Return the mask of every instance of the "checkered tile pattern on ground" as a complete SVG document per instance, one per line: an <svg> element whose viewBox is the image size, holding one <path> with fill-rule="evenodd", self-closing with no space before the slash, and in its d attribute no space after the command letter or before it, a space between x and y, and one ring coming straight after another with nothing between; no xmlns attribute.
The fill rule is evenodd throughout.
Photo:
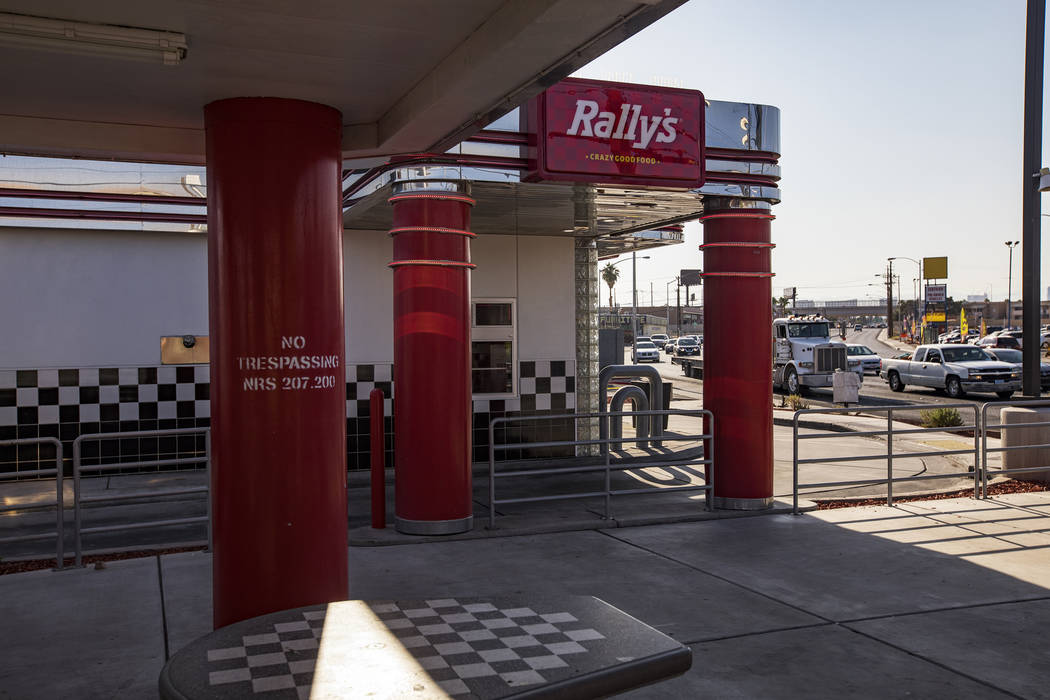
<svg viewBox="0 0 1050 700"><path fill-rule="evenodd" d="M474 693L481 696L503 695L510 688L550 682L573 671L570 657L592 651L588 648L606 639L603 634L583 624L568 612L538 612L528 607L501 609L490 603L461 603L455 599L440 599L402 608L396 603L371 603L370 608L447 694L456 696ZM241 645L208 651L209 685L249 684L253 693L283 692L286 697L308 698L325 614L324 610L302 612L303 620L274 624L272 633L243 636Z"/></svg>
<svg viewBox="0 0 1050 700"><path fill-rule="evenodd" d="M497 693L509 687L527 686L554 680L560 669L570 669L567 657L589 652L583 643L606 639L601 633L582 624L572 614L565 612L539 613L530 608L499 609L490 603L460 604L456 599L428 600L425 606L402 610L396 603L373 604L372 609L446 692L454 696L473 692L483 696Z"/></svg>
<svg viewBox="0 0 1050 700"><path fill-rule="evenodd" d="M274 624L272 632L242 637L242 645L209 650L207 654L209 686L228 686L232 684L246 684L243 689L256 694L284 691L281 695L289 697L308 698L313 680L314 669L325 618L325 610L303 611L301 620Z"/></svg>

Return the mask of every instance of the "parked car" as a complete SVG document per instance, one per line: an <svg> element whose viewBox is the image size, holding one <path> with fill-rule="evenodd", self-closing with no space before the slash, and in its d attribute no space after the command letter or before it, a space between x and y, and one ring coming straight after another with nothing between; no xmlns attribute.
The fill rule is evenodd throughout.
<svg viewBox="0 0 1050 700"><path fill-rule="evenodd" d="M632 353L632 361L636 363L645 361L660 362L659 348L650 340L645 341L639 340L634 346Z"/></svg>
<svg viewBox="0 0 1050 700"><path fill-rule="evenodd" d="M1016 338L1000 333L986 336L978 341L975 345L984 348L996 347L1000 348L1021 349L1021 342Z"/></svg>
<svg viewBox="0 0 1050 700"><path fill-rule="evenodd" d="M859 332L863 330L863 326L861 324L857 324L853 327L855 332Z"/></svg>
<svg viewBox="0 0 1050 700"><path fill-rule="evenodd" d="M880 373L882 365L882 358L879 356L867 346L858 344L847 344L847 355L850 360L859 360L862 370L864 374L871 373L878 377Z"/></svg>
<svg viewBox="0 0 1050 700"><path fill-rule="evenodd" d="M653 334L651 337L652 342L659 348L663 348L669 338L666 334Z"/></svg>
<svg viewBox="0 0 1050 700"><path fill-rule="evenodd" d="M1021 350L1002 348L987 348L985 351L1000 361L1013 364L1020 371L1023 365ZM1044 362L1040 364L1040 388L1044 391L1050 389L1050 364Z"/></svg>
<svg viewBox="0 0 1050 700"><path fill-rule="evenodd" d="M1011 364L995 360L980 347L950 344L920 345L910 360L887 359L883 361L883 375L892 391L900 392L909 384L943 389L951 398L960 398L967 392L994 392L1002 399L1008 399L1013 393L1021 388L1021 371Z"/></svg>
<svg viewBox="0 0 1050 700"><path fill-rule="evenodd" d="M678 339L675 348L674 355L699 355L701 352L701 345L692 337L686 336Z"/></svg>

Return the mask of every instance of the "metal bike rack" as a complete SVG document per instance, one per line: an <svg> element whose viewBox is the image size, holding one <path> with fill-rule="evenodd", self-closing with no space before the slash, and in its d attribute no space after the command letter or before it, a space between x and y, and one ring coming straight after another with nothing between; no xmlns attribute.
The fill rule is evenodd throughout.
<svg viewBox="0 0 1050 700"><path fill-rule="evenodd" d="M887 429L839 433L835 432L804 435L799 434L800 416L854 412L858 409L835 408L823 409L805 409L794 412L793 423L793 513L798 514L799 489L803 487L810 488L887 484L886 505L893 505L893 483L901 481L913 481L968 477L974 478L974 498L978 497L980 478L980 437L983 433L979 420L977 404L954 403L933 405L917 404L902 406L864 407L864 413L886 413ZM972 429L974 433L974 448L964 450L937 450L902 453L895 453L893 449L893 438L897 436L947 431L940 427L929 428L895 429L893 425L894 412L928 410L932 408L950 408L971 410L975 413L973 425L952 426L950 430L963 430ZM885 460L887 464L887 475L885 479L873 479L799 484L799 464L809 464L865 461L867 460ZM799 459L799 440L823 439L865 436L886 436L886 449L885 454ZM893 459L973 454L975 461L974 472L920 475L908 477L893 477Z"/></svg>
<svg viewBox="0 0 1050 700"><path fill-rule="evenodd" d="M167 430L86 434L74 439L73 447L75 555L74 567L82 567L82 535L86 534L205 522L208 529L208 546L211 550L211 501L208 486L158 490L150 492L139 492L133 495L84 497L81 492L81 478L83 473L104 473L130 468L153 466L175 466L187 464L205 464L206 483L210 483L210 428L187 428ZM126 502L157 496L198 494L206 494L207 516L150 521L123 525L101 526L86 528L82 526L82 505L89 504ZM201 457L162 459L87 465L81 464L83 442L120 439L177 436L190 434L203 435L205 439L205 454Z"/></svg>
<svg viewBox="0 0 1050 700"><path fill-rule="evenodd" d="M56 500L54 506L56 510L56 535L47 534L14 536L0 539L0 544L44 540L54 536L56 540L56 570L64 570L64 512L63 447L61 441L52 437L45 438L32 438L0 441L0 446L40 445L44 444L55 445L55 468L31 470L0 474L0 480L30 477L54 477L56 481ZM25 510L27 506L0 506L0 513Z"/></svg>
<svg viewBox="0 0 1050 700"><path fill-rule="evenodd" d="M537 502L598 497L604 497L604 519L611 519L611 496L618 495L667 493L682 491L705 491L705 507L711 511L714 480L714 418L711 411L682 409L617 412L579 413L553 415L494 418L489 425L489 528L495 528L496 506L503 504ZM707 421L707 432L701 427L700 433L684 435L665 434L660 437L665 442L700 441L703 446L699 459L667 453L657 455L647 454L651 459L613 463L610 446L636 442L638 438L609 438L607 420L628 416L649 417L650 425L660 425L665 415L696 416ZM599 418L603 425L602 438L595 440L576 440L533 442L519 442L497 445L495 441L496 425L556 419L570 419L575 420ZM514 498L496 499L496 479L604 472L603 489L594 491ZM563 466L528 469L516 469L497 472L495 466L495 452L528 448L575 447L581 445L602 445L604 464L580 464L580 458L566 458ZM659 488L612 489L611 472L658 467L662 468L690 466L705 465L705 484Z"/></svg>

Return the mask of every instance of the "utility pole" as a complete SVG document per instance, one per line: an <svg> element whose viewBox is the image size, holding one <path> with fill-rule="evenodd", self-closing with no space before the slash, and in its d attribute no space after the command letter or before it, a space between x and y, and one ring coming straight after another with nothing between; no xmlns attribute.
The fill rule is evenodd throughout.
<svg viewBox="0 0 1050 700"><path fill-rule="evenodd" d="M1044 83L1045 0L1028 0L1026 16L1026 36L1023 133L1022 194L1022 316L1023 392L1025 396L1039 398L1041 389L1040 338L1041 197L1042 180L1041 175Z"/></svg>
<svg viewBox="0 0 1050 700"><path fill-rule="evenodd" d="M892 259L888 259L888 269L886 277L887 301L887 333L890 338L894 335L893 310L893 282Z"/></svg>
<svg viewBox="0 0 1050 700"><path fill-rule="evenodd" d="M632 357L636 357L638 329L637 318L637 298L636 275L636 251L632 251L632 342L632 349L633 347Z"/></svg>
<svg viewBox="0 0 1050 700"><path fill-rule="evenodd" d="M681 286L676 284L676 305L677 309L676 316L676 336L679 336L681 332Z"/></svg>

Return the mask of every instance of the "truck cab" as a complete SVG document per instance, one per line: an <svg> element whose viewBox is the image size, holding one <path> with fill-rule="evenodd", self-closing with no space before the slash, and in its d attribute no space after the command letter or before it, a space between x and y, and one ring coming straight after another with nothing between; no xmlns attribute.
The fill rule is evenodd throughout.
<svg viewBox="0 0 1050 700"><path fill-rule="evenodd" d="M834 375L835 370L856 372L863 380L863 369L859 361L849 361L846 343L831 342L831 325L828 319L820 316L810 315L774 319L773 325L773 353L774 357L773 378L774 385L783 388L790 394L800 393L807 387L832 387Z"/></svg>

